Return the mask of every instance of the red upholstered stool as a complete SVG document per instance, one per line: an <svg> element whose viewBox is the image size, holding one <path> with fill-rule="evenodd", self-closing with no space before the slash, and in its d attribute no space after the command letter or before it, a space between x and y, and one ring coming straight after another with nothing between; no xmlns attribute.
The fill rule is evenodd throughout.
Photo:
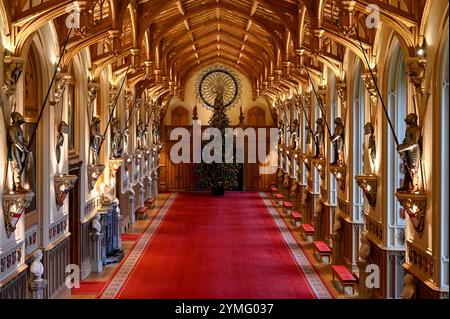
<svg viewBox="0 0 450 319"><path fill-rule="evenodd" d="M136 210L136 219L145 219L146 215L147 217L148 208L146 207L141 207Z"/></svg>
<svg viewBox="0 0 450 319"><path fill-rule="evenodd" d="M317 241L313 243L314 248L314 252L320 258L320 262L323 262L323 257L327 257L328 261L328 263L330 263L330 259L332 252L331 248L324 242L322 241Z"/></svg>
<svg viewBox="0 0 450 319"><path fill-rule="evenodd" d="M281 206L283 206L284 196L283 194L276 194L275 197L276 200L278 205Z"/></svg>
<svg viewBox="0 0 450 319"><path fill-rule="evenodd" d="M336 276L345 293L347 287L351 287L352 289L352 296L355 292L355 289L356 281L355 277L352 274L345 266L339 265L335 265L331 267L333 275L333 281L335 281Z"/></svg>
<svg viewBox="0 0 450 319"><path fill-rule="evenodd" d="M293 202L287 201L283 203L284 212L285 214L289 215L291 214L293 205L292 203Z"/></svg>
<svg viewBox="0 0 450 319"><path fill-rule="evenodd" d="M297 211L293 211L291 214L291 220L294 225L298 227L300 227L302 222L302 219L303 217L301 213Z"/></svg>
<svg viewBox="0 0 450 319"><path fill-rule="evenodd" d="M149 198L144 202L145 206L149 209L151 209L155 208L155 199L151 197L152 198Z"/></svg>
<svg viewBox="0 0 450 319"><path fill-rule="evenodd" d="M277 187L273 186L271 188L271 193L274 198L275 198L276 195L279 191Z"/></svg>
<svg viewBox="0 0 450 319"><path fill-rule="evenodd" d="M312 241L314 236L315 230L313 226L309 224L302 224L301 227L302 237L307 241Z"/></svg>

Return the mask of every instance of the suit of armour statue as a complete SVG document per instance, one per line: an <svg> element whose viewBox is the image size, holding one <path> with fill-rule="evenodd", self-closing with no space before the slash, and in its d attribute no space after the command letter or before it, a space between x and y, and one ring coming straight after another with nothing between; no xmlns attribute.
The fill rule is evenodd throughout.
<svg viewBox="0 0 450 319"><path fill-rule="evenodd" d="M102 141L105 138L101 135L100 130L100 119L96 117L94 117L90 128L90 146L92 159L91 163L92 165L96 165L98 164L98 160L100 149L100 145Z"/></svg>
<svg viewBox="0 0 450 319"><path fill-rule="evenodd" d="M24 190L21 183L21 175L23 171L23 167L27 154L30 154L30 152L25 144L24 133L21 127L21 125L25 123L23 116L17 112L11 113L12 123L8 131L8 159L12 162L12 166L14 183L14 191L20 192Z"/></svg>
<svg viewBox="0 0 450 319"><path fill-rule="evenodd" d="M335 149L334 160L332 164L337 165L335 164L343 165L344 160L343 159L344 153L343 155L344 149L344 137L345 129L341 118L336 118L334 122L335 123L334 134L332 137L332 142L335 146Z"/></svg>
<svg viewBox="0 0 450 319"><path fill-rule="evenodd" d="M403 186L399 189L402 191L408 191L414 188L414 183L413 179L417 171L420 154L420 147L419 149L421 133L419 127L417 124L417 119L418 119L416 114L409 114L405 120L407 127L405 134L405 138L402 144L398 146L398 150L404 162L405 176L403 182Z"/></svg>
<svg viewBox="0 0 450 319"><path fill-rule="evenodd" d="M322 118L319 118L316 122L317 125L316 128L315 136L316 140L316 153L315 157L323 157L324 155L324 123Z"/></svg>

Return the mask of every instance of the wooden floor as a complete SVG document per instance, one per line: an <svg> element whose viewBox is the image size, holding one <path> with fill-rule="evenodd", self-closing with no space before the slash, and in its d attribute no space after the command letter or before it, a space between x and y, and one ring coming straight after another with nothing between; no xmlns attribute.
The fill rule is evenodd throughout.
<svg viewBox="0 0 450 319"><path fill-rule="evenodd" d="M289 218L283 214L281 214L292 232L294 236L303 247L308 257L317 270L324 279L327 285L336 297L337 298L356 298L348 295L344 295L339 289L338 290L332 282L332 276L329 263L321 263L313 256L313 246L312 242L305 242L301 236L299 230L293 226ZM156 207L150 211L146 219L137 221L129 230L126 234L141 234L146 229L152 218L158 211L170 194L165 193L159 195L156 201ZM113 275L119 264L112 264L104 267L104 271L101 274L93 273L85 280L91 282L107 282ZM96 299L97 294L68 295L67 293L56 297L59 299L66 299L70 298L75 299ZM127 255L134 243L134 241L122 241L122 248ZM282 208L278 207L277 210L281 213Z"/></svg>

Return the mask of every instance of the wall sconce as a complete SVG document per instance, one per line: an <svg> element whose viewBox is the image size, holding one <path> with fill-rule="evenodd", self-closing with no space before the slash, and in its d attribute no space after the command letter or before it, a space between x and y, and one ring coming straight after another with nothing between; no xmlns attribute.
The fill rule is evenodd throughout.
<svg viewBox="0 0 450 319"><path fill-rule="evenodd" d="M77 176L73 175L57 175L59 176L55 176L54 181L55 193L56 205L58 210L62 207L67 196L74 186L78 178Z"/></svg>
<svg viewBox="0 0 450 319"><path fill-rule="evenodd" d="M307 171L311 171L311 156L308 154L301 154L300 157L303 163L304 163L307 170Z"/></svg>
<svg viewBox="0 0 450 319"><path fill-rule="evenodd" d="M12 234L16 230L16 226L26 208L28 208L32 200L33 200L34 194L32 191L27 191L23 192L12 192L4 193L2 201L4 214L5 218L5 223L7 238L10 238Z"/></svg>
<svg viewBox="0 0 450 319"><path fill-rule="evenodd" d="M98 180L103 172L105 168L105 165L89 165L87 168L88 179L88 183L89 191L92 191L95 187L95 185Z"/></svg>
<svg viewBox="0 0 450 319"><path fill-rule="evenodd" d="M317 168L318 171L321 178L321 179L325 179L325 159L321 158L315 158L311 160L313 165Z"/></svg>
<svg viewBox="0 0 450 319"><path fill-rule="evenodd" d="M397 192L396 196L400 204L406 211L411 220L415 230L416 230L420 237L422 237L424 228L425 217L427 200L427 195L419 192L414 193L404 192Z"/></svg>
<svg viewBox="0 0 450 319"><path fill-rule="evenodd" d="M363 191L365 196L368 201L368 202L371 207L375 207L376 203L377 185L377 176L375 175L358 175L354 177L357 184Z"/></svg>
<svg viewBox="0 0 450 319"><path fill-rule="evenodd" d="M346 176L346 166L340 165L330 165L330 171L335 177L339 187L343 191L345 190Z"/></svg>

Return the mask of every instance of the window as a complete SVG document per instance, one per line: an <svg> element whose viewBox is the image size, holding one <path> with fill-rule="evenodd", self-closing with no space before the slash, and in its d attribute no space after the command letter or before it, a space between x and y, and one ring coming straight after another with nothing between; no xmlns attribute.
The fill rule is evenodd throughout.
<svg viewBox="0 0 450 319"><path fill-rule="evenodd" d="M394 127L394 129L400 143L403 140L406 128L404 120L407 114L407 86L406 73L403 54L400 47L398 40L395 40L390 51L390 57L388 65L389 75L388 83L389 87L389 92L388 110L390 119ZM394 137L390 128L388 128L388 153L391 159L387 161L388 169L388 180L390 184L388 194L388 225L389 229L388 234L388 246L401 247L405 246L405 220L400 217L401 206L395 196L396 191L400 186L402 182L403 176L401 172L401 160L397 151Z"/></svg>
<svg viewBox="0 0 450 319"><path fill-rule="evenodd" d="M366 122L365 115L365 92L364 83L362 80L362 70L361 63L358 59L354 73L353 88L353 150L352 154L353 158L353 176L365 174L364 165L364 152L365 134L364 127ZM353 200L355 208L359 213L355 216L362 217L362 210L364 206L364 195L363 190L354 183L353 192Z"/></svg>
<svg viewBox="0 0 450 319"><path fill-rule="evenodd" d="M330 125L331 134L335 134L334 133L335 126L334 121L339 115L338 103L337 99L336 86L336 79L335 75L331 73L330 94L330 121L329 125ZM335 206L337 205L337 184L335 176L331 173L329 174L330 182L330 205ZM336 155L335 149L331 141L329 146L328 151L330 161L333 161ZM325 127L326 133L328 133L328 129Z"/></svg>

